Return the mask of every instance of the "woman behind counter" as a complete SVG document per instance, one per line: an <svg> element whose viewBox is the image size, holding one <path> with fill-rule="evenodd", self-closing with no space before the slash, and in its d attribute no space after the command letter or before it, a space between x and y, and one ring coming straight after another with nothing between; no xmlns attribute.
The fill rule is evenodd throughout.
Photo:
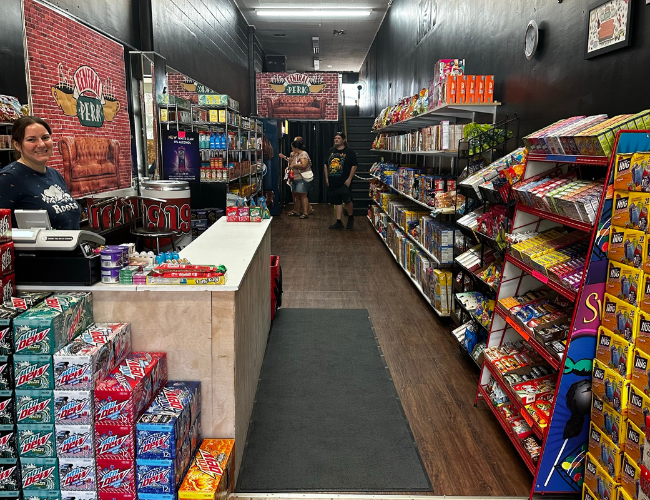
<svg viewBox="0 0 650 500"><path fill-rule="evenodd" d="M63 178L59 172L47 166L53 151L53 144L50 125L41 118L29 116L18 119L12 126L12 142L17 160L11 163L0 171L0 208L38 210L47 210L52 228L73 230L80 228L81 209L69 192ZM15 218L12 212L12 227L17 227Z"/></svg>

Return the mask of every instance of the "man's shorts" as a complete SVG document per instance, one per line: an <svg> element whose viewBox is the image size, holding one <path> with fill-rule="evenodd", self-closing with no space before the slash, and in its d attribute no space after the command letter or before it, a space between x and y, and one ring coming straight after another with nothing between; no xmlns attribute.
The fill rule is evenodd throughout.
<svg viewBox="0 0 650 500"><path fill-rule="evenodd" d="M345 185L338 187L331 187L329 191L330 202L334 205L340 205L344 203L349 203L351 200L351 188Z"/></svg>

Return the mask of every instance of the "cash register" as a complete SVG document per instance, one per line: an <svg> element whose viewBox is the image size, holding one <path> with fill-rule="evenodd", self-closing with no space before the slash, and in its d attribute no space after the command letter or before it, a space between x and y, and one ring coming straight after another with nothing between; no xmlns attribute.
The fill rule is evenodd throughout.
<svg viewBox="0 0 650 500"><path fill-rule="evenodd" d="M91 231L77 230L52 230L47 210L15 210L14 213L18 228L11 231L14 244L16 275L17 285L91 285L101 280L101 266L100 255L95 253L95 248L104 244L105 238Z"/></svg>

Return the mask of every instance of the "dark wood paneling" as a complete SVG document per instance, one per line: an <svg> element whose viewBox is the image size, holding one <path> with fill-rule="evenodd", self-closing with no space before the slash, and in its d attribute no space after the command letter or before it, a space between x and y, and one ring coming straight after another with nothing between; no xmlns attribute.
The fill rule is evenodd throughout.
<svg viewBox="0 0 650 500"><path fill-rule="evenodd" d="M25 61L23 49L22 27L23 27L21 4L21 0L3 0L2 5L2 15L0 15L0 59L2 63L2 71L0 71L0 93L15 96L23 103L27 103L27 87L25 75Z"/></svg>
<svg viewBox="0 0 650 500"><path fill-rule="evenodd" d="M418 2L410 0L394 0L368 54L370 70L376 64L376 88L371 87L371 95L364 101L363 114L374 115L388 104L388 87L392 82L392 102L405 95L413 95L433 77L433 62L445 58L465 58L467 74L495 74L495 98L504 102L500 114L517 112L522 120L522 135L542 127L558 119L572 115L606 113L610 115L636 112L650 107L650 97L645 90L645 82L650 76L650 32L645 28L650 21L650 7L642 1L630 2L634 10L632 46L589 60L584 60L587 7L599 2L532 0L458 0L451 2L437 0L438 16L436 27L416 46ZM530 19L536 20L543 31L543 44L534 59L528 62L524 55L524 35L527 24Z"/></svg>
<svg viewBox="0 0 650 500"><path fill-rule="evenodd" d="M484 403L473 407L479 372L466 355L461 354L457 342L450 333L449 327L440 320L400 269L365 217L357 216L355 230L332 231L327 228L334 220L334 208L329 205L317 205L310 219L302 220L284 215L274 218L272 225L272 253L279 255L283 273L283 307L320 308L367 308L429 477L436 495L499 496L526 496L532 483L532 477L493 415Z"/></svg>

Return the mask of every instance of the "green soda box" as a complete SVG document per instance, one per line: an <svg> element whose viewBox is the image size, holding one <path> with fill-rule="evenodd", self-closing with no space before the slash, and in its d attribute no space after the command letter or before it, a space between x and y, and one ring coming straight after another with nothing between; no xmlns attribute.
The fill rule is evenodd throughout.
<svg viewBox="0 0 650 500"><path fill-rule="evenodd" d="M14 368L15 388L21 390L26 389L41 390L54 389L54 380L53 359L52 355L14 355Z"/></svg>
<svg viewBox="0 0 650 500"><path fill-rule="evenodd" d="M54 424L19 424L17 427L19 456L27 458L56 458L56 450L55 429Z"/></svg>
<svg viewBox="0 0 650 500"><path fill-rule="evenodd" d="M31 490L23 492L23 500L61 500L61 492L58 490Z"/></svg>
<svg viewBox="0 0 650 500"><path fill-rule="evenodd" d="M17 459L13 458L14 459L0 459L0 497L13 496L12 492L16 493L21 489L20 472L20 467Z"/></svg>
<svg viewBox="0 0 650 500"><path fill-rule="evenodd" d="M58 462L56 458L20 458L23 494L28 497L30 492L28 490L59 490Z"/></svg>
<svg viewBox="0 0 650 500"><path fill-rule="evenodd" d="M0 355L8 355L13 354L14 350L13 331L13 320L23 312L23 311L0 306Z"/></svg>
<svg viewBox="0 0 650 500"><path fill-rule="evenodd" d="M15 390L16 406L16 421L18 425L23 424L54 424L54 396L52 390Z"/></svg>
<svg viewBox="0 0 650 500"><path fill-rule="evenodd" d="M14 353L19 354L52 354L68 343L92 323L92 296L90 292L76 292L78 293L56 294L48 297L42 302L14 319Z"/></svg>

